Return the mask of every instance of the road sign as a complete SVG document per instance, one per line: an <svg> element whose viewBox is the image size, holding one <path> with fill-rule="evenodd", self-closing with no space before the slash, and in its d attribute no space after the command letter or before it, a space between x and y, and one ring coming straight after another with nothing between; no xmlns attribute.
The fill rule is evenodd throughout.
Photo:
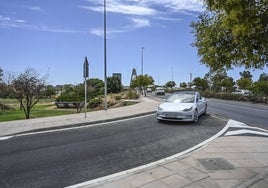
<svg viewBox="0 0 268 188"><path fill-rule="evenodd" d="M89 76L89 64L86 56L85 59L83 68L83 72L84 78L88 78Z"/></svg>

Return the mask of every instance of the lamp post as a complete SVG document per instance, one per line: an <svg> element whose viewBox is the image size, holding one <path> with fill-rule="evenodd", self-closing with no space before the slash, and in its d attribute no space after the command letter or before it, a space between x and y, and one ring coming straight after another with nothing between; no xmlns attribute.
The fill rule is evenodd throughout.
<svg viewBox="0 0 268 188"><path fill-rule="evenodd" d="M104 0L104 108L106 112L107 110L107 65L106 50L106 0Z"/></svg>
<svg viewBox="0 0 268 188"><path fill-rule="evenodd" d="M144 47L142 47L141 50L142 50L141 53L141 75L143 75L143 53Z"/></svg>
<svg viewBox="0 0 268 188"><path fill-rule="evenodd" d="M87 82L86 82L89 75L89 64L86 56L85 58L83 68L83 74L85 81L84 80L85 94L85 105L84 103L85 107L84 105L85 114L85 118L87 117L86 113L87 103Z"/></svg>

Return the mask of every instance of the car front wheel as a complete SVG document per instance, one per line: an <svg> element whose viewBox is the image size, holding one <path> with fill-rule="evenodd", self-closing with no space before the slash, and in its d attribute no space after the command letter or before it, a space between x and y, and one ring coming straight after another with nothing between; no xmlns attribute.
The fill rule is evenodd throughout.
<svg viewBox="0 0 268 188"><path fill-rule="evenodd" d="M203 115L206 115L207 111L207 106L206 104Z"/></svg>
<svg viewBox="0 0 268 188"><path fill-rule="evenodd" d="M194 117L193 122L196 123L197 123L199 119L198 112L199 111L195 110L194 115Z"/></svg>

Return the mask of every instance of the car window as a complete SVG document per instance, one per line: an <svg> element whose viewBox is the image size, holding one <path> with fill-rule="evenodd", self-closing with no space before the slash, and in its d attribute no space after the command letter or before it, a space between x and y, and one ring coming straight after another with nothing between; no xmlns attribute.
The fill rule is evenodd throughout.
<svg viewBox="0 0 268 188"><path fill-rule="evenodd" d="M195 94L187 94L183 93L185 94L175 94L169 97L169 99L168 97L166 101L168 102L177 103L193 103L195 99Z"/></svg>
<svg viewBox="0 0 268 188"><path fill-rule="evenodd" d="M198 92L197 94L197 99L200 100L202 99L202 97Z"/></svg>

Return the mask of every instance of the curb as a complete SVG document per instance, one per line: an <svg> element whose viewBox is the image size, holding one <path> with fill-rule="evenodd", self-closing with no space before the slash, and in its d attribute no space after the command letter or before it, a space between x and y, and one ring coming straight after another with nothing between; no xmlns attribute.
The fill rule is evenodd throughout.
<svg viewBox="0 0 268 188"><path fill-rule="evenodd" d="M86 122L74 124L59 126L55 127L45 128L36 129L28 131L20 132L14 134L4 135L0 137L18 136L25 134L32 133L42 132L56 130L60 130L69 128L84 127L82 126L97 124L104 123L121 120L138 117L148 115L153 114L157 111L154 110L154 111L145 112L131 115L119 117L107 119L94 121L88 122Z"/></svg>

